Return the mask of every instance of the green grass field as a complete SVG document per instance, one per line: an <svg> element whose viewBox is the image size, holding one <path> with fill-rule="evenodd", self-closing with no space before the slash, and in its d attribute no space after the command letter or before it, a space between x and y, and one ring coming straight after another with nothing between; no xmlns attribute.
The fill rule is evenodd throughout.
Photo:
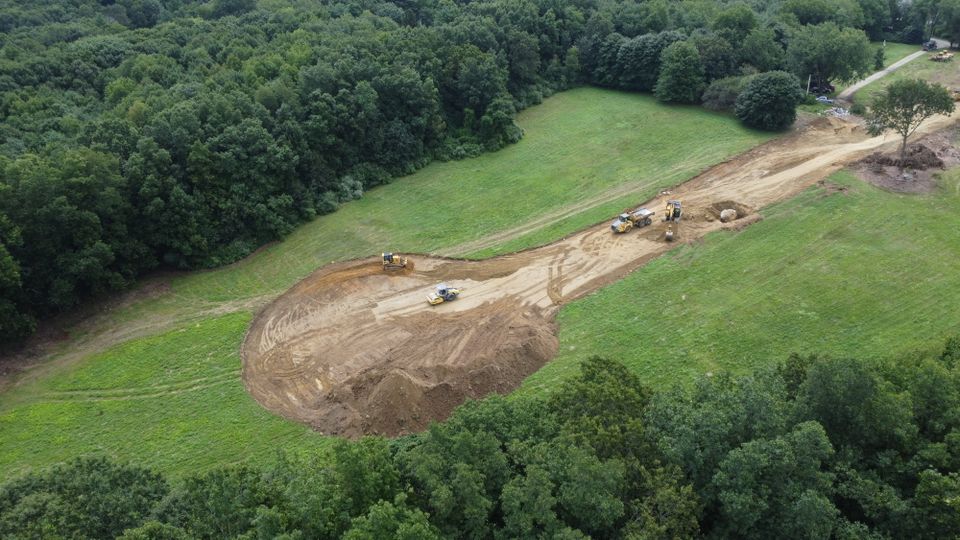
<svg viewBox="0 0 960 540"><path fill-rule="evenodd" d="M239 346L257 300L279 294L316 268L332 261L374 255L385 249L413 252L439 251L562 212L568 218L547 225L481 254L517 249L549 241L614 214L733 155L768 139L770 135L743 129L735 119L693 107L667 107L647 96L584 88L560 94L520 114L517 122L527 133L522 141L497 153L463 161L434 164L299 228L288 238L224 269L190 274L171 280L170 290L116 307L59 347L62 353L90 349L91 356L67 362L54 358L0 396L0 478L12 475L26 467L50 464L81 453L96 452L155 465L175 475L220 463L260 459L280 450L323 448L327 439L264 411L246 394L239 378ZM119 341L117 336L146 334L105 350L98 343Z"/></svg>
<svg viewBox="0 0 960 540"><path fill-rule="evenodd" d="M328 440L316 435L309 428L279 419L256 404L242 387L237 348L252 317L247 313L238 313L208 320L158 336L129 342L89 359L80 367L28 385L5 397L5 409L0 415L0 469L5 477L28 465L52 464L85 453L100 453L152 464L164 471L182 472L253 459L270 459L279 448L294 451L324 447Z"/></svg>
<svg viewBox="0 0 960 540"><path fill-rule="evenodd" d="M727 370L741 373L763 364L784 359L792 352L878 357L940 345L946 337L960 333L960 237L955 233L960 207L960 169L943 176L941 191L923 196L895 194L879 190L842 171L829 180L848 191L832 193L818 187L762 212L766 219L738 233L723 232L710 235L702 242L676 250L616 283L564 308L559 315L560 356L528 379L520 393L544 391L575 371L580 359L595 353L623 361L651 385L660 386L689 381L701 373Z"/></svg>
<svg viewBox="0 0 960 540"><path fill-rule="evenodd" d="M911 54L920 50L920 45L889 42L887 42L885 46L885 61L884 66L888 67L898 61ZM882 44L874 43L872 44L876 47L882 46Z"/></svg>
<svg viewBox="0 0 960 540"><path fill-rule="evenodd" d="M957 58L950 62L934 62L926 58L919 58L859 90L853 97L854 101L869 106L870 102L892 82L905 79L914 79L918 78L952 87L960 85L960 68L957 64Z"/></svg>

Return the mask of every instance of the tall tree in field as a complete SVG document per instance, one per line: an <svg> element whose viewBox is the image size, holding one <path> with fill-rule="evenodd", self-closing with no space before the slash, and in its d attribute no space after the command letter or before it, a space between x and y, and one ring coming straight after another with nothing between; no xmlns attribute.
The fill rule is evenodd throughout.
<svg viewBox="0 0 960 540"><path fill-rule="evenodd" d="M914 133L925 120L937 114L950 115L954 109L954 103L950 94L944 86L929 83L920 79L898 81L890 84L871 106L872 115L870 127L872 133L877 134L889 129L897 132L902 138L900 153L901 169L905 155L908 138Z"/></svg>

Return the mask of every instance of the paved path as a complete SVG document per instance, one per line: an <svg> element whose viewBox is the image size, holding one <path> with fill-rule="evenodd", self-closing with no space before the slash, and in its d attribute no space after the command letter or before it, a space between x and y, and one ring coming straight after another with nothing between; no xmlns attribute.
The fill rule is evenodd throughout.
<svg viewBox="0 0 960 540"><path fill-rule="evenodd" d="M904 65L912 61L925 55L927 51L920 50L898 61L884 69L875 73L843 90L837 97L838 100L850 101L852 95L865 86L895 71ZM945 40L933 38L937 43L939 49L948 48L950 44Z"/></svg>
<svg viewBox="0 0 960 540"><path fill-rule="evenodd" d="M837 97L837 99L847 101L859 90L869 84L895 71L904 65L927 54L921 50L907 56L884 69L875 73L868 77L850 86L842 91Z"/></svg>

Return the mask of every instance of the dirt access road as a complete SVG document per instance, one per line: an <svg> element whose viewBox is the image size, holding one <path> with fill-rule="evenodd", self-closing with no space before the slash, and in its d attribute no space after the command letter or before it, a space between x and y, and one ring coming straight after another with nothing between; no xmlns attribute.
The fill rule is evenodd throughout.
<svg viewBox="0 0 960 540"><path fill-rule="evenodd" d="M673 189L672 193L641 204L661 214L667 198L683 200L685 214L674 243L665 243L663 222L617 236L603 223L544 247L482 261L466 261L414 255L415 268L398 273L384 273L377 258L340 263L319 269L264 308L256 315L243 345L243 379L248 390L266 409L307 424L324 433L353 437L365 434L397 435L420 430L433 420L443 419L465 398L508 392L555 355L558 344L553 319L560 306L615 281L673 247L727 227L740 228L757 219L757 209L792 196L835 171L875 151L895 148L898 140L892 135L870 138L859 124L823 117L790 134L738 156ZM458 301L429 307L424 296L440 281L466 289ZM741 210L740 220L722 225L715 217L727 206ZM920 128L925 134L955 124L950 118L934 118Z"/></svg>

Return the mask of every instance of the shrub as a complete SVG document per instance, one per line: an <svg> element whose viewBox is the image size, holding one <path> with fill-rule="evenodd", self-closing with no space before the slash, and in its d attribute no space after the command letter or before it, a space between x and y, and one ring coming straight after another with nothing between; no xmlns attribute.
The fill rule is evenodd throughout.
<svg viewBox="0 0 960 540"><path fill-rule="evenodd" d="M792 124L796 118L796 108L803 98L799 80L791 74L780 71L773 71L758 75L747 84L744 90L736 100L736 115L746 125L766 130L778 130L786 128Z"/></svg>
<svg viewBox="0 0 960 540"><path fill-rule="evenodd" d="M739 77L728 77L716 80L708 86L703 94L702 99L703 104L706 108L717 111L733 111L738 96L744 89L753 76L741 76Z"/></svg>

